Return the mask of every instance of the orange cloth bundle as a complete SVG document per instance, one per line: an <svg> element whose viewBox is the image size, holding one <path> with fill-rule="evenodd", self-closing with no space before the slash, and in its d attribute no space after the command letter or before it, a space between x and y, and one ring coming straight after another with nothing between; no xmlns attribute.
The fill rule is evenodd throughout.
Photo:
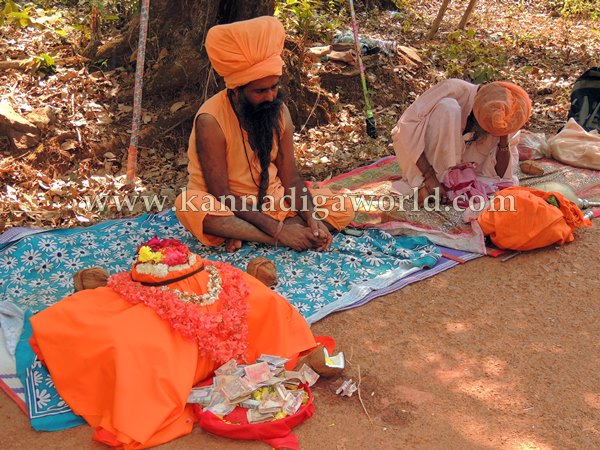
<svg viewBox="0 0 600 450"><path fill-rule="evenodd" d="M91 426L96 428L95 439L110 445L138 449L161 444L191 432L194 419L190 405L185 403L192 386L209 376L218 364L198 354L198 345L175 331L150 308L142 304L132 305L109 287L101 287L94 290L84 290L66 298L35 315L31 320L34 332L31 343L38 356L48 367L58 392L76 414L82 415ZM248 348L245 362L253 362L263 353L284 356L296 361L299 354L316 346L316 342L305 320L286 300L249 275L242 273L243 280L250 285L248 321ZM208 283L208 272L202 272L168 286L186 292L204 292ZM219 302L202 308L212 312L218 310Z"/></svg>
<svg viewBox="0 0 600 450"><path fill-rule="evenodd" d="M271 16L264 16L249 20L214 26L208 31L205 45L212 67L224 78L227 88L232 89L269 76L281 76L283 63L281 56L285 39L285 31L283 25L275 18Z"/></svg>
<svg viewBox="0 0 600 450"><path fill-rule="evenodd" d="M531 114L531 101L527 93L520 87L513 83L507 82L494 82L480 87L475 97L473 108L473 112L477 121L482 128L493 136L503 136L516 132L524 126Z"/></svg>
<svg viewBox="0 0 600 450"><path fill-rule="evenodd" d="M584 218L579 208L573 203L557 192L547 192L525 187L510 187L499 192L492 202L491 206L479 216L478 221L485 235L490 235L492 241L498 248L517 250L530 250L543 247L557 243L561 245L574 239L573 230L581 226L591 226L591 222ZM559 208L545 201L553 196L558 200ZM509 211L510 205L514 203L514 211Z"/></svg>

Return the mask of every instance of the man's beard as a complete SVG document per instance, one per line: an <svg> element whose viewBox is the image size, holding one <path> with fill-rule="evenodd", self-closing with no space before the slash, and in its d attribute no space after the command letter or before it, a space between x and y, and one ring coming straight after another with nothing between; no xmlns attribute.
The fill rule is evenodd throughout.
<svg viewBox="0 0 600 450"><path fill-rule="evenodd" d="M255 106L249 102L245 95L240 91L239 99L240 115L241 122L248 134L248 140L253 151L257 155L261 167L261 171L258 195L258 206L261 206L269 184L269 174L268 170L271 162L271 153L273 146L273 141L274 133L278 140L281 135L281 108L283 104L283 93L279 91L276 99L270 102L264 102Z"/></svg>
<svg viewBox="0 0 600 450"><path fill-rule="evenodd" d="M257 105L251 104L242 91L239 97L240 114L243 126L248 134L248 139L253 151L257 154L260 160L262 155L270 155L272 149L274 132L279 138L281 130L280 122L281 118L281 109L283 102L283 93L279 91L276 99L271 102L263 102Z"/></svg>

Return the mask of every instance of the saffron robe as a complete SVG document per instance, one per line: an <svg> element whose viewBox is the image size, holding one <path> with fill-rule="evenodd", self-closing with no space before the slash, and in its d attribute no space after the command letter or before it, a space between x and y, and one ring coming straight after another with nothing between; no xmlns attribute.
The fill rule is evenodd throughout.
<svg viewBox="0 0 600 450"><path fill-rule="evenodd" d="M225 136L226 146L227 174L231 193L237 196L257 196L261 170L260 163L249 143L247 133L243 130L227 96L227 90L222 90L203 104L196 115L208 114L215 118ZM208 246L220 245L225 239L204 233L202 223L207 214L222 216L232 216L232 212L209 193L198 157L196 142L196 126L195 122L190 136L188 150L188 167L189 179L186 192L178 196L175 203L177 217L187 230L194 234L201 243ZM355 217L350 200L334 196L329 189L309 189L313 197L318 195L322 198L316 206L327 211L326 221L338 230L342 229ZM275 199L274 209L264 212L275 220L281 221L297 213L279 208L279 201L285 196L285 190L279 177L277 167L274 163L278 153L278 142L274 139L271 155L271 163L269 167L269 185L266 193Z"/></svg>

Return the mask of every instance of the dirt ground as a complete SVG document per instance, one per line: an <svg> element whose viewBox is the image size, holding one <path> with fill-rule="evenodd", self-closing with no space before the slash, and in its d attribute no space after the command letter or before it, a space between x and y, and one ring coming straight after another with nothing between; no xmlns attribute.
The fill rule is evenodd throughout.
<svg viewBox="0 0 600 450"><path fill-rule="evenodd" d="M505 262L487 257L470 262L371 302L363 307L335 314L315 324L314 333L333 335L349 361L346 378L361 379L361 394L371 422L357 397L339 399L333 392L342 381L319 381L314 390L316 408L314 417L296 429L303 449L584 449L600 448L600 281L596 272L600 266L600 229L596 227L578 231L577 241L560 248L550 248L524 254ZM40 433L32 430L25 416L6 395L0 394L0 441L4 449L70 449L105 448L91 440L92 430L86 426L54 433ZM195 427L194 433L160 447L166 449L259 449L268 447L263 443L239 442L213 436Z"/></svg>

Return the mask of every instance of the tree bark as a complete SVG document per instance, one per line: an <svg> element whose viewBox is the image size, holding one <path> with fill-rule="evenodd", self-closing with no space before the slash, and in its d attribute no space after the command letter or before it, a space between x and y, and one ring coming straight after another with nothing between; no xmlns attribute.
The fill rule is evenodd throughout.
<svg viewBox="0 0 600 450"><path fill-rule="evenodd" d="M147 43L144 83L144 102L161 101L173 102L185 91L193 93L196 100L189 111L189 121L193 118L198 106L215 93L224 88L224 82L212 69L204 47L206 33L213 25L233 22L273 14L275 0L166 0L157 0L150 6L150 19ZM328 112L332 107L331 99L305 82L297 44L287 41L283 56L286 66L282 80L283 89L292 118L299 128L306 122L309 126L328 123L330 119ZM139 30L139 16L132 20L119 38L108 42L99 48L95 60L106 60L110 68L134 64ZM184 110L161 118L158 128L144 139L150 140L155 136L187 121ZM132 88L121 92L121 101L131 101L133 93Z"/></svg>
<svg viewBox="0 0 600 450"><path fill-rule="evenodd" d="M458 26L459 29L464 29L472 12L476 6L477 0L470 0L470 1L464 13Z"/></svg>
<svg viewBox="0 0 600 450"><path fill-rule="evenodd" d="M146 56L146 66L144 84L144 95L170 96L184 89L197 89L205 99L217 91L219 87L212 72L204 47L207 30L215 24L228 23L264 15L272 15L274 11L274 0L245 0L241 2L234 0L157 0L151 4ZM139 18L135 17L128 25L120 37L106 43L100 47L95 60L106 60L111 68L129 63L137 48Z"/></svg>
<svg viewBox="0 0 600 450"><path fill-rule="evenodd" d="M442 4L441 5L436 18L433 23L427 36L427 39L432 39L436 33L443 19L445 13L450 3L450 0L443 0Z"/></svg>

